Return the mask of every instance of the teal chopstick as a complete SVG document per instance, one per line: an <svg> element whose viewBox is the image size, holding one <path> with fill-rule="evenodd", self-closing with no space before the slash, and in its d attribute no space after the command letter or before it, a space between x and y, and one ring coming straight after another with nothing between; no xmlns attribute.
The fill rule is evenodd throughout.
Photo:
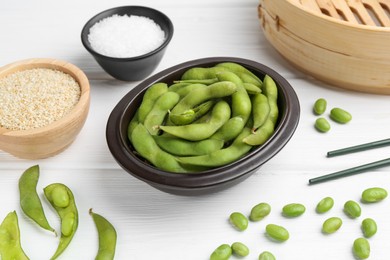
<svg viewBox="0 0 390 260"><path fill-rule="evenodd" d="M336 150L330 151L327 153L327 157L332 157L340 155L342 155L355 152L363 151L376 148L381 147L388 145L390 145L390 137L389 139L385 139L377 141L366 143L358 145L340 149Z"/></svg>
<svg viewBox="0 0 390 260"><path fill-rule="evenodd" d="M390 165L390 158L386 158L388 159L385 159L366 164L347 169L329 174L310 179L309 180L309 184L314 184L323 182L335 179L349 176L363 172L374 169Z"/></svg>

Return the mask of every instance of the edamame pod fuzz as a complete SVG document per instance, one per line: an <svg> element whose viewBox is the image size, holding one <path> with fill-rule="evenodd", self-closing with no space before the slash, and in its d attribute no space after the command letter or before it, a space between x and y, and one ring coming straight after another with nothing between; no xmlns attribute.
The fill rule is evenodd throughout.
<svg viewBox="0 0 390 260"><path fill-rule="evenodd" d="M57 258L60 254L61 255L71 242L78 227L78 211L75 202L73 194L69 188L63 184L59 183L51 184L44 188L44 193L47 199L54 208L60 217L61 221L61 235L59 244L55 253L51 258L52 260Z"/></svg>

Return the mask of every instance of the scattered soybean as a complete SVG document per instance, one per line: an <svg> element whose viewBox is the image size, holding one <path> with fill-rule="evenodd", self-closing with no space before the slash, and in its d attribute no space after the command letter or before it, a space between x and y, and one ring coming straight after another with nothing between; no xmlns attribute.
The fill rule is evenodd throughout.
<svg viewBox="0 0 390 260"><path fill-rule="evenodd" d="M343 223L341 218L337 217L331 217L324 221L322 228L323 233L330 234L331 234L339 230Z"/></svg>
<svg viewBox="0 0 390 260"><path fill-rule="evenodd" d="M375 221L371 218L367 218L362 221L362 227L361 225L362 231L363 233L366 238L370 238L371 237L377 233L377 225Z"/></svg>
<svg viewBox="0 0 390 260"><path fill-rule="evenodd" d="M316 208L316 212L321 214L324 213L328 212L334 205L334 201L333 198L329 197L325 197L317 204Z"/></svg>
<svg viewBox="0 0 390 260"><path fill-rule="evenodd" d="M326 110L327 106L327 102L324 98L320 98L316 100L313 107L313 110L316 115L322 115Z"/></svg>
<svg viewBox="0 0 390 260"><path fill-rule="evenodd" d="M315 128L320 132L324 133L328 132L331 128L330 124L326 118L322 117L318 118L317 118L315 122Z"/></svg>
<svg viewBox="0 0 390 260"><path fill-rule="evenodd" d="M370 255L370 244L368 240L364 238L358 238L354 241L353 246L353 252L355 256L359 259L367 259Z"/></svg>
<svg viewBox="0 0 390 260"><path fill-rule="evenodd" d="M226 260L230 258L232 254L232 249L230 245L226 244L222 244L215 249L210 256L210 260Z"/></svg>
<svg viewBox="0 0 390 260"><path fill-rule="evenodd" d="M303 204L297 203L291 203L286 205L282 208L282 212L284 216L289 217L297 217L303 215L306 210L305 206Z"/></svg>
<svg viewBox="0 0 390 260"><path fill-rule="evenodd" d="M346 214L347 215L352 218L357 218L361 216L361 209L360 205L356 202L352 200L348 200L344 205L344 211Z"/></svg>
<svg viewBox="0 0 390 260"><path fill-rule="evenodd" d="M260 254L258 258L258 260L276 260L275 256L272 253L268 251L264 251L261 253Z"/></svg>
<svg viewBox="0 0 390 260"><path fill-rule="evenodd" d="M268 224L266 227L266 232L268 235L268 236L277 241L282 242L286 241L288 240L290 236L288 230L282 226L274 224Z"/></svg>
<svg viewBox="0 0 390 260"><path fill-rule="evenodd" d="M239 212L233 212L232 214L231 212L229 219L232 225L239 230L242 231L246 230L248 226L248 219L246 216Z"/></svg>
<svg viewBox="0 0 390 260"><path fill-rule="evenodd" d="M260 203L254 206L251 210L249 218L252 221L259 221L270 214L271 210L271 206L267 203L263 203Z"/></svg>
<svg viewBox="0 0 390 260"><path fill-rule="evenodd" d="M246 245L241 242L235 242L231 245L232 253L235 255L239 257L244 257L248 255L249 255L250 251L248 247Z"/></svg>
<svg viewBox="0 0 390 260"><path fill-rule="evenodd" d="M374 188L369 188L363 191L361 198L363 202L371 203L376 202L378 202L384 200L387 196L388 194L386 190L382 188L378 187L372 187Z"/></svg>
<svg viewBox="0 0 390 260"><path fill-rule="evenodd" d="M343 124L347 123L352 119L352 115L350 113L343 109L339 108L335 107L337 108L333 108L330 113L330 118L336 122Z"/></svg>

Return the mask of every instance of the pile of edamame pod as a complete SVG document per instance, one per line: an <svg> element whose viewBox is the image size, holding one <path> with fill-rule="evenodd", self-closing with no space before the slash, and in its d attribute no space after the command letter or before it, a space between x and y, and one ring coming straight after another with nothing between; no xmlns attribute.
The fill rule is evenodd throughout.
<svg viewBox="0 0 390 260"><path fill-rule="evenodd" d="M55 210L59 216L61 221L61 229L59 243L56 251L50 259L56 259L61 255L71 242L77 230L79 222L78 212L72 191L65 185L61 183L54 183L44 187L44 194L47 200ZM32 220L42 228L57 234L54 228L51 227L45 215L42 204L36 189L39 178L39 166L35 165L27 169L22 175L19 180L20 205L23 212ZM20 237L20 232L18 218L16 211L11 211L5 218L0 226L0 258L5 260L10 259L27 260L29 259L22 247ZM98 232L99 248L95 259L114 259L117 235L115 229L111 223L102 216L93 212L91 208L89 212L92 217Z"/></svg>
<svg viewBox="0 0 390 260"><path fill-rule="evenodd" d="M159 169L172 172L185 173L198 172L232 163L250 152L253 147L262 145L273 135L279 112L277 101L278 97L278 89L273 79L268 74L261 79L242 65L232 62L223 62L211 67L195 67L187 69L180 78L169 85L163 82L159 82L152 85L146 90L140 105L128 126L128 137L134 148L138 154Z"/></svg>

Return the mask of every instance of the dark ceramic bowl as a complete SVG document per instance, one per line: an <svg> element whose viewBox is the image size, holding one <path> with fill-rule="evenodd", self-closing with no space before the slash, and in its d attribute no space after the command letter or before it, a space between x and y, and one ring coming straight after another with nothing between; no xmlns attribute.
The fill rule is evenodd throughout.
<svg viewBox="0 0 390 260"><path fill-rule="evenodd" d="M143 80L153 72L160 62L173 35L174 29L172 22L166 15L157 10L148 7L138 6L123 6L106 10L91 18L84 26L81 33L81 39L82 43L87 50L94 58L101 67L110 75L117 79L125 81L134 81ZM116 58L103 55L95 51L91 46L88 37L91 27L96 23L105 18L106 18L116 14L121 16L126 15L136 15L150 18L161 27L165 34L165 39L162 45L150 52L143 55L126 58Z"/></svg>
<svg viewBox="0 0 390 260"><path fill-rule="evenodd" d="M298 124L300 115L299 101L295 92L288 82L278 73L266 66L256 62L239 58L221 57L194 60L183 63L164 70L147 79L138 85L122 98L113 110L108 120L106 134L108 146L113 156L121 167L132 175L156 188L169 193L184 195L193 195L204 194L223 190L244 180L275 155L283 148L293 135ZM227 165L202 172L198 174L181 174L168 172L157 169L137 156L127 137L127 128L130 120L141 103L144 92L153 84L157 82L163 82L171 84L173 80L178 80L186 70L192 67L210 67L221 62L235 62L244 66L262 79L266 74L271 76L277 84L278 93L279 118L273 135L265 144L254 149L248 154L239 160Z"/></svg>

